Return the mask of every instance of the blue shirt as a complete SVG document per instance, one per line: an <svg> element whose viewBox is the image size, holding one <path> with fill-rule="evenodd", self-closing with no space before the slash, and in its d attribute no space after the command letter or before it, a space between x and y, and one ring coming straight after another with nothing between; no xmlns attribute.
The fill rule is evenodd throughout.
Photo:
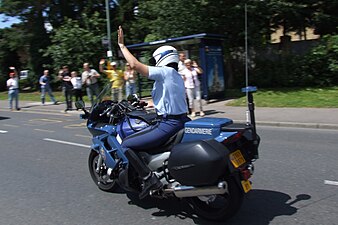
<svg viewBox="0 0 338 225"><path fill-rule="evenodd" d="M49 81L49 77L42 75L40 78L39 82L42 82L46 84L44 85L41 84L41 88L46 88L46 89L50 88L49 83L50 79Z"/></svg>
<svg viewBox="0 0 338 225"><path fill-rule="evenodd" d="M188 109L186 101L186 96L185 91L184 82L182 78L176 70L170 67L162 66L164 67L157 67L149 66L149 79L153 80L155 81L153 86L152 93L152 97L154 104L156 110L158 115L177 115L187 113Z"/></svg>

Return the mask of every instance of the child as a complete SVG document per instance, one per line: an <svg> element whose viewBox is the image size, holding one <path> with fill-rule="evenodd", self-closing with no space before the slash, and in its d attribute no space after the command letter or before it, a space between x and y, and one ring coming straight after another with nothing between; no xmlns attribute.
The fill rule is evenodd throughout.
<svg viewBox="0 0 338 225"><path fill-rule="evenodd" d="M77 72L76 71L72 71L71 74L71 82L73 86L73 95L75 96L75 100L77 101L81 100L82 102L82 78L78 76Z"/></svg>

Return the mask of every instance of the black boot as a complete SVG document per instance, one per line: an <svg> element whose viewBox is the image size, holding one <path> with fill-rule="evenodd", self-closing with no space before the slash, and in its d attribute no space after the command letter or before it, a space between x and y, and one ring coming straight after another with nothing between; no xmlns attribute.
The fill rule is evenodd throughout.
<svg viewBox="0 0 338 225"><path fill-rule="evenodd" d="M162 183L155 174L152 173L144 180L143 189L139 195L139 198L142 199L149 195L150 191L153 190L157 190L161 188L162 188L163 184Z"/></svg>
<svg viewBox="0 0 338 225"><path fill-rule="evenodd" d="M139 175L139 176L143 181L143 188L140 194L139 193L139 198L142 199L149 195L150 190L154 190L159 189L161 188L163 184L160 181L155 174L153 174L146 164L145 164L133 150L129 149L125 152L130 164L135 168Z"/></svg>

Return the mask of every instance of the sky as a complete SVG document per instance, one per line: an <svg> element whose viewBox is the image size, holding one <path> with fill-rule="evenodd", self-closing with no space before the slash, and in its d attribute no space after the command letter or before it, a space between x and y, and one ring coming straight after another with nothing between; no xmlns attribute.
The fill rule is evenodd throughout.
<svg viewBox="0 0 338 225"><path fill-rule="evenodd" d="M9 27L14 23L19 23L20 21L20 20L14 17L8 17L2 14L0 14L0 29L4 28ZM9 21L3 22L3 20L4 20L6 19Z"/></svg>

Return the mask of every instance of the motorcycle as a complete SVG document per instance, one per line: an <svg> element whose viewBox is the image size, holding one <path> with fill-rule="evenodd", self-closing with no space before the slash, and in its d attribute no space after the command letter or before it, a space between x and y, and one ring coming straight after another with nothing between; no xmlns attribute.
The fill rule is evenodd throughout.
<svg viewBox="0 0 338 225"><path fill-rule="evenodd" d="M185 123L185 128L174 135L164 144L160 147L144 146L144 150L137 153L140 157L156 175L164 185L162 189L149 192L151 197L160 198L168 198L172 197L186 200L197 215L209 220L223 221L230 218L240 209L244 195L252 189L250 178L254 171L254 162L258 157L258 148L260 139L256 132L254 109L253 94L257 89L254 87L246 87L241 90L247 94L248 103L247 122L239 125L228 118L219 118L203 117ZM142 189L142 182L134 168L128 164L128 160L121 148L121 144L124 138L156 123L157 119L156 113L145 109L146 103L141 101L136 95L120 102L110 101L110 85L107 85L98 97L96 102L88 112L83 101L76 102L77 108L83 110L82 119L87 119L87 127L92 136L92 144L88 160L89 172L94 182L100 190L113 192L119 187L129 192L140 193Z"/></svg>

